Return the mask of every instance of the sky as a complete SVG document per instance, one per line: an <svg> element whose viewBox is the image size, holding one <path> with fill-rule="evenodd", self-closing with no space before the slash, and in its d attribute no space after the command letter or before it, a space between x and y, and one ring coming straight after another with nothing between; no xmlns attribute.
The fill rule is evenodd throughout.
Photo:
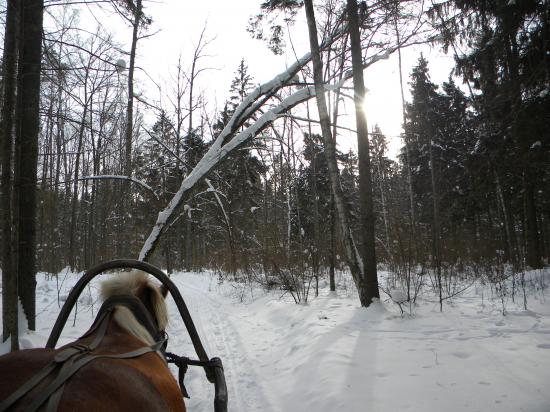
<svg viewBox="0 0 550 412"><path fill-rule="evenodd" d="M138 42L137 65L144 70L137 74L137 90L144 89L144 95L168 105L161 95L168 92L178 59L181 55L184 68L190 65L195 46L204 28L206 39L211 40L205 50L206 57L201 61L203 67L209 67L198 80L199 88L203 90L209 103L210 110L219 109L227 98L230 85L240 61L244 58L250 73L258 84L268 81L292 63L293 55L274 56L262 41L253 39L246 30L249 18L259 12L260 1L254 0L225 1L219 0L185 2L180 0L150 0L144 2L146 12L154 20L148 32L155 34ZM365 104L368 124L371 129L377 123L389 139L389 156L395 157L401 145L400 137L402 120L401 99L397 55L393 54L389 59L378 62L365 71L365 80L368 91ZM421 52L429 59L432 80L437 84L446 81L453 64L453 58L425 45L402 50L406 100L408 96L408 77ZM93 26L99 21L115 34L115 39L122 44L130 44L131 28L120 23L120 18L115 15L107 16L96 11L93 18L89 13L95 9L91 5L81 18L83 23ZM292 40L298 57L308 52L307 32L301 15L292 30ZM340 144L344 149L356 147L355 137L343 136ZM347 106L348 111L354 110L351 101ZM160 93L156 87L155 83L163 88Z"/></svg>

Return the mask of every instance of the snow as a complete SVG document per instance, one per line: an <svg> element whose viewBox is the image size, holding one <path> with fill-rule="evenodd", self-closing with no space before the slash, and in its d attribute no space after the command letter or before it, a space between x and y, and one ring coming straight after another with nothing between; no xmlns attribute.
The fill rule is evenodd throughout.
<svg viewBox="0 0 550 412"><path fill-rule="evenodd" d="M230 399L229 410L242 412L253 411L332 411L360 412L365 411L505 411L550 411L550 394L546 388L550 375L550 303L546 295L549 290L531 289L528 302L529 311L521 309L521 304L506 297L507 315L503 317L499 298L490 299L490 286L477 284L460 296L445 302L443 314L432 295L425 295L411 313L401 316L398 306L389 299L384 298L367 309L360 307L349 274L337 274L337 293L329 292L327 282L321 282L320 296L303 305L296 305L279 290L268 292L239 283L219 281L217 276L207 273L175 273L171 278L181 290L209 357L219 355L224 363ZM40 273L37 278L37 332L23 334L24 347L43 346L59 311L57 280ZM95 280L84 292L75 321L71 314L60 341L60 345L75 339L89 327L99 308L97 284ZM192 399L187 401L190 412L212 411L213 389L200 369L190 368L185 381ZM170 351L195 358L190 341L173 301L169 298L170 324L168 330ZM66 295L80 274L59 274L59 295ZM528 283L550 283L550 270L528 272ZM400 288L389 289L394 301L399 296Z"/></svg>
<svg viewBox="0 0 550 412"><path fill-rule="evenodd" d="M404 291L400 289L394 289L390 291L390 294L392 301L398 304L402 304L408 300L407 293Z"/></svg>

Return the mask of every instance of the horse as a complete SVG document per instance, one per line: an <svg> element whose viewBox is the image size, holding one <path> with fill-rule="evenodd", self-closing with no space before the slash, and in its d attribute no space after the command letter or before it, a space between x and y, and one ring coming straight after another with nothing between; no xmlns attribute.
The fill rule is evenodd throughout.
<svg viewBox="0 0 550 412"><path fill-rule="evenodd" d="M114 277L101 283L101 295L104 302L94 322L88 331L77 340L57 349L30 349L13 352L0 357L0 411L34 411L38 410L66 412L71 411L87 412L92 411L164 411L185 412L186 408L179 386L169 369L164 354L166 341L164 331L168 322L165 299L167 291L163 286L159 287L150 281L147 274L135 271Z"/></svg>

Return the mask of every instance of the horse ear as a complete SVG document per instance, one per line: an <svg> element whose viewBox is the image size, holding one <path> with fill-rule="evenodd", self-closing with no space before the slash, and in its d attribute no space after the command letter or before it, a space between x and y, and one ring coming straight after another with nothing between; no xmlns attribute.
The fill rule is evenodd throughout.
<svg viewBox="0 0 550 412"><path fill-rule="evenodd" d="M149 283L144 286L142 299L144 302L146 307L152 311L156 318L160 330L164 330L168 322L168 317L166 309L166 304L164 298L163 288Z"/></svg>
<svg viewBox="0 0 550 412"><path fill-rule="evenodd" d="M168 293L168 290L164 284L163 283L160 287L160 292L163 298L167 298L166 297Z"/></svg>

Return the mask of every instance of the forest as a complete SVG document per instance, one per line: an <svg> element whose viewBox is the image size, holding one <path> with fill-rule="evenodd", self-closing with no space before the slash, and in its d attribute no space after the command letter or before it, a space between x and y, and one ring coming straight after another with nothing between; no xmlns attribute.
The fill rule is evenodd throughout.
<svg viewBox="0 0 550 412"><path fill-rule="evenodd" d="M337 272L350 272L362 306L367 306L383 292L403 290L400 302L414 303L421 292L429 290L441 305L473 282L492 284L499 293L525 297L525 271L543 268L550 256L550 6L548 0L401 0L336 1L266 0L250 12L248 32L276 55L292 54L292 30L300 24L307 30L309 51L262 85L256 81L244 55L225 91L226 100L213 109L198 84L207 71L210 37L197 32L194 53L182 56L160 105L153 92L136 92L140 44L157 30L146 0L77 1L65 0L2 1L3 48L1 85L2 255L3 337L14 336L18 295L30 328L34 330L36 272L56 275L66 268L78 273L102 261L130 257L149 261L171 272L212 270L219 278L284 291L297 303L307 302L325 281L335 290ZM388 138L363 109L365 91L364 70L391 55L399 55L403 122L398 156L389 156ZM430 61L420 53L410 73L401 68L401 51L421 45L441 49L455 60L447 81L436 85L430 78ZM103 26L95 31L81 28L78 9L83 7L107 10L132 36L116 40ZM342 121L342 112L354 107L353 122ZM351 149L340 143L351 136L358 144ZM381 280L376 273L382 269L391 275Z"/></svg>

